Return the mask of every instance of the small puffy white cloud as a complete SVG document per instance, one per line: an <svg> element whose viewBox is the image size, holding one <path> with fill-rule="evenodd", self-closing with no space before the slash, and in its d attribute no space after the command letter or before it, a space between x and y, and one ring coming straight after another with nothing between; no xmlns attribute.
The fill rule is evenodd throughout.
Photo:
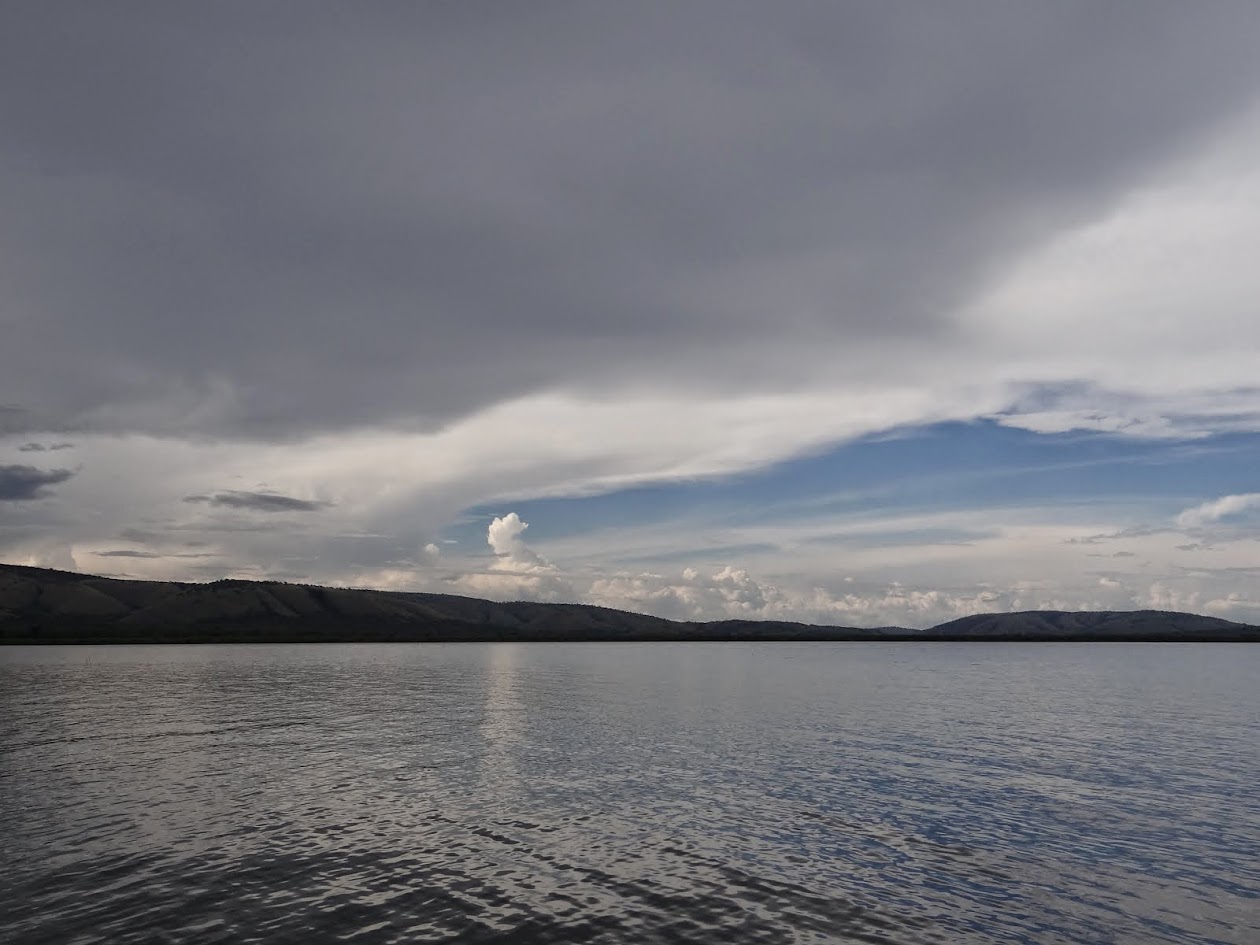
<svg viewBox="0 0 1260 945"><path fill-rule="evenodd" d="M487 543L497 557L487 570L466 572L454 578L453 583L461 592L503 600L529 600L559 602L572 602L581 599L571 580L556 567L527 545L521 537L529 525L515 511L500 517L495 517L487 529Z"/></svg>
<svg viewBox="0 0 1260 945"><path fill-rule="evenodd" d="M424 546L423 551L424 558L430 562L438 560L441 556L441 549L436 543L429 543Z"/></svg>
<svg viewBox="0 0 1260 945"><path fill-rule="evenodd" d="M1177 524L1182 527L1196 527L1218 522L1224 519L1241 514L1260 507L1260 493L1244 493L1224 496L1183 511L1176 517Z"/></svg>
<svg viewBox="0 0 1260 945"><path fill-rule="evenodd" d="M522 521L517 512L511 512L502 517L495 517L488 528L487 542L496 555L509 558L534 556L523 541L522 535L528 527L528 523Z"/></svg>
<svg viewBox="0 0 1260 945"><path fill-rule="evenodd" d="M515 511L493 519L487 530L487 542L497 558L491 568L501 572L531 573L554 572L556 568L527 544L522 537L529 526Z"/></svg>

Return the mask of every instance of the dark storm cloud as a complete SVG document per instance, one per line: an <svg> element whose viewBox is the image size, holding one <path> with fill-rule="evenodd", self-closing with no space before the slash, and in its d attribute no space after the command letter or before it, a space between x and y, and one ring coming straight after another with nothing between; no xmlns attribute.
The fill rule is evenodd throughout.
<svg viewBox="0 0 1260 945"><path fill-rule="evenodd" d="M212 506L268 512L315 511L331 506L330 502L306 500L276 493L228 490L206 495L192 495L184 497L183 501L189 503L204 503Z"/></svg>
<svg viewBox="0 0 1260 945"><path fill-rule="evenodd" d="M48 444L37 442L30 442L19 445L18 452L34 452L57 451L74 448L74 444L67 442L60 442Z"/></svg>
<svg viewBox="0 0 1260 945"><path fill-rule="evenodd" d="M47 487L61 483L75 475L75 471L64 469L43 470L27 465L0 465L0 501L25 501L41 498L48 494Z"/></svg>
<svg viewBox="0 0 1260 945"><path fill-rule="evenodd" d="M12 2L0 34L0 229L5 343L0 350L0 398L32 407L0 415L4 429L128 429L165 433L281 436L358 424L436 425L477 407L538 388L645 378L721 388L775 387L848 346L948 332L942 313L1013 254L1101 206L1248 101L1260 76L1260 4L1246 3L960 1L911 7L877 2L418 3L62 3Z"/></svg>

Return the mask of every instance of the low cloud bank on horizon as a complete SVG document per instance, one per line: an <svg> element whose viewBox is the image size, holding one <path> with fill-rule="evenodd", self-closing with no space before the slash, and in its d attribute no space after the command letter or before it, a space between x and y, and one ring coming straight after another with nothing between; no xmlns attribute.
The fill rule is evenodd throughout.
<svg viewBox="0 0 1260 945"><path fill-rule="evenodd" d="M1260 234L1260 6L943 4L915 12L857 3L648 2L612 7L504 9L473 15L457 5L304 4L300 37L283 9L76 4L74 14L21 0L0 37L0 242L0 559L150 577L250 576L598 603L693 619L750 616L838 623L923 625L981 609L1164 607L1258 622L1260 271L1250 258Z"/></svg>

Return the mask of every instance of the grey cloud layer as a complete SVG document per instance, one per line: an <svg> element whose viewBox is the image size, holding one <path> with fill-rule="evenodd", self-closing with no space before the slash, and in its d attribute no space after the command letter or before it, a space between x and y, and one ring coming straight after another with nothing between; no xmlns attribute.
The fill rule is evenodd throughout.
<svg viewBox="0 0 1260 945"><path fill-rule="evenodd" d="M9 430L92 428L195 435L287 436L358 425L434 426L487 404L539 388L633 381L771 390L836 357L896 338L947 334L949 307L1013 253L1108 200L1243 104L1260 82L1260 6L1250 3L950 3L907 9L881 3L719 2L616 4L14 4L0 33L0 234L1 424Z"/></svg>

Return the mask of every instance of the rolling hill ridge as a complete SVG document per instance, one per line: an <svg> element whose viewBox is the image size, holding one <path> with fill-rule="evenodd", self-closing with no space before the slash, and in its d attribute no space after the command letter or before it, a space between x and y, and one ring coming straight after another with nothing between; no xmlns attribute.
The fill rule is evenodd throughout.
<svg viewBox="0 0 1260 945"><path fill-rule="evenodd" d="M0 643L318 642L742 640L929 641L964 640L1161 641L1260 641L1260 628L1206 616L1162 611L1102 612L1041 611L967 616L922 631L897 627L861 628L756 620L682 622L591 605L492 601L443 594L339 588L236 579L199 583L126 580L0 563Z"/></svg>

